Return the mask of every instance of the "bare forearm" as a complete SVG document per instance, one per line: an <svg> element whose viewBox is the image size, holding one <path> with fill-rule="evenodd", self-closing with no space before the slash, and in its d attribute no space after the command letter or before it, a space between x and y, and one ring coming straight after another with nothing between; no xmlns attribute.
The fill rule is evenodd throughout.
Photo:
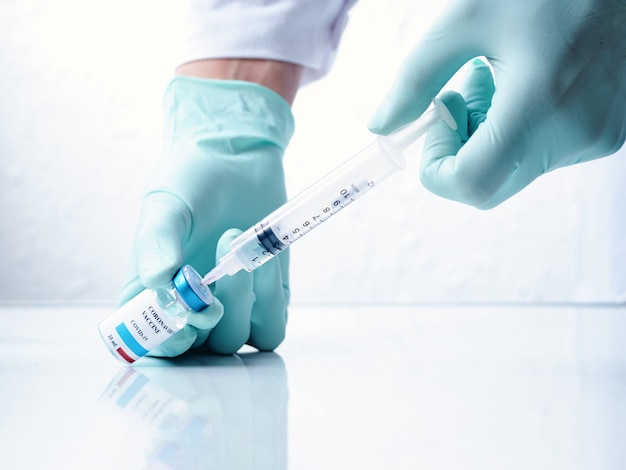
<svg viewBox="0 0 626 470"><path fill-rule="evenodd" d="M293 63L261 59L207 59L190 62L180 65L175 72L180 76L189 76L212 79L239 80L253 82L264 86L274 91L283 97L291 105L298 89L302 72L302 66Z"/></svg>

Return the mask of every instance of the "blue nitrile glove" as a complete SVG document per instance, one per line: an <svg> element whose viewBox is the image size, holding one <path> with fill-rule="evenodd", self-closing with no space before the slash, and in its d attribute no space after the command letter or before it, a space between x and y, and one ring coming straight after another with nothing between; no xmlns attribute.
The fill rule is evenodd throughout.
<svg viewBox="0 0 626 470"><path fill-rule="evenodd" d="M437 139L430 139L423 158L422 181L434 193L484 209L493 207L510 197L547 171L612 154L622 146L626 136L626 2L621 0L457 0L451 3L405 60L391 89L383 103L373 116L369 126L373 132L385 134L418 117L455 72L472 58L485 56L493 66L497 90L488 109L477 108L487 119L477 128L468 120L469 139L464 141L449 131L450 141L444 144L439 126ZM492 82L485 69L472 79L480 91L468 90L470 97L485 102L491 99L485 93Z"/></svg>
<svg viewBox="0 0 626 470"><path fill-rule="evenodd" d="M282 156L295 127L290 107L279 95L262 86L247 82L178 77L171 82L165 93L164 108L165 115L163 155L144 200L131 261L131 277L122 290L122 303L146 287L159 287L167 284L182 264L189 264L203 275L216 264L216 248L218 258L228 250L228 244L237 233L228 229L246 229L286 201ZM217 282L214 291L218 302L201 313L190 317L188 325L163 344L154 355L177 356L192 347L218 353L233 353L246 343L262 350L273 350L284 338L289 297L288 276L288 253L284 252L252 273L243 271ZM223 306L223 316L213 328Z"/></svg>

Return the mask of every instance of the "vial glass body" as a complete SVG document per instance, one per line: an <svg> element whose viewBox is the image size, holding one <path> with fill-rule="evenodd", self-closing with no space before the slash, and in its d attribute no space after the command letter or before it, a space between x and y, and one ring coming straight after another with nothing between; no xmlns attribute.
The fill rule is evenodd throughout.
<svg viewBox="0 0 626 470"><path fill-rule="evenodd" d="M156 289L146 289L122 306L115 312L100 323L98 328L101 336L106 345L115 357L128 364L132 363L152 350L183 328L187 321L187 315L191 310L180 300L174 285L170 283L167 287Z"/></svg>
<svg viewBox="0 0 626 470"><path fill-rule="evenodd" d="M185 326L189 313L200 311L212 303L213 299L210 289L201 283L201 278L193 268L184 266L166 287L154 289L145 289L101 322L97 328L106 346L116 358L127 364L131 364L161 344Z"/></svg>

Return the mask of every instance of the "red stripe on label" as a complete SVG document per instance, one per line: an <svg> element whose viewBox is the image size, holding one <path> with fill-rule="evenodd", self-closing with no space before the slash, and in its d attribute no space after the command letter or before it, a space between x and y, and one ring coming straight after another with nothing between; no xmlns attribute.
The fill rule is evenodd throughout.
<svg viewBox="0 0 626 470"><path fill-rule="evenodd" d="M127 380L134 376L137 373L132 369L127 369L125 373L119 381L118 379L117 386L122 387L123 387Z"/></svg>
<svg viewBox="0 0 626 470"><path fill-rule="evenodd" d="M136 361L130 357L122 348L118 348L116 351L121 357L129 363L132 363Z"/></svg>

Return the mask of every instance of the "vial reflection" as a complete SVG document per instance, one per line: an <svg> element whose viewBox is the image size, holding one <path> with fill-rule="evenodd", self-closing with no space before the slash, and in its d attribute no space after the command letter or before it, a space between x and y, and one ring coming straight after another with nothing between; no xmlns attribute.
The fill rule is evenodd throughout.
<svg viewBox="0 0 626 470"><path fill-rule="evenodd" d="M266 469L279 470L287 468L287 384L285 367L281 357L274 353L251 353L225 357L201 357L179 358L175 361L158 361L159 367L124 368L112 379L101 396L100 403L117 411L121 426L133 425L141 432L150 436L150 444L145 450L146 469L181 469L212 468L244 470L249 469Z"/></svg>

